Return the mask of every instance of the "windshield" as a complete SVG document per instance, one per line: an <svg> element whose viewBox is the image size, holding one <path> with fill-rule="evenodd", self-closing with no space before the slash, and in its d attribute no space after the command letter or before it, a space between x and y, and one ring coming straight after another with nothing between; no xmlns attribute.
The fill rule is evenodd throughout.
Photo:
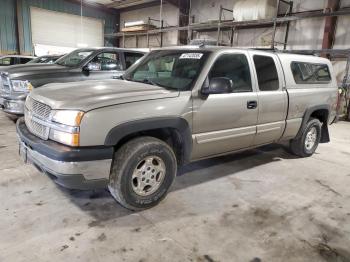
<svg viewBox="0 0 350 262"><path fill-rule="evenodd" d="M27 64L37 63L41 63L41 62L43 58L42 57L38 57L28 62Z"/></svg>
<svg viewBox="0 0 350 262"><path fill-rule="evenodd" d="M85 59L95 51L96 50L89 50L87 49L83 50L79 49L81 50L76 50L62 57L56 61L56 65L57 64L64 66L73 67L78 65Z"/></svg>
<svg viewBox="0 0 350 262"><path fill-rule="evenodd" d="M124 76L126 80L145 83L164 87L169 89L184 90L190 90L193 84L196 80L208 56L208 52L199 50L194 51L184 50L160 50L158 51L154 51L140 61L140 65L133 66L129 72L128 70Z"/></svg>
<svg viewBox="0 0 350 262"><path fill-rule="evenodd" d="M40 63L47 63L54 62L56 59L53 57L38 57L28 62L27 64Z"/></svg>

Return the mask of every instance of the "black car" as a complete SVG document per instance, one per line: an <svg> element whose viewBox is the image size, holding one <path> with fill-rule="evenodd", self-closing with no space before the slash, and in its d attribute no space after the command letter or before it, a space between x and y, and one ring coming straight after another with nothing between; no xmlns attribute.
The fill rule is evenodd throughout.
<svg viewBox="0 0 350 262"><path fill-rule="evenodd" d="M0 73L0 105L5 112L10 114L21 115L24 113L24 104L26 96L33 88L37 88L49 83L57 83L83 81L85 80L114 79L120 78L124 71L147 53L147 50L135 49L113 48L85 48L83 49L78 49L60 58L53 64L30 64L8 67Z"/></svg>

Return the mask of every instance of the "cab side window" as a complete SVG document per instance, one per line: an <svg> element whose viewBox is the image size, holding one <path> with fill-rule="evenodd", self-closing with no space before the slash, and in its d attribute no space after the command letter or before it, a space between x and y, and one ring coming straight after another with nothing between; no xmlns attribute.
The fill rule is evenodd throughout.
<svg viewBox="0 0 350 262"><path fill-rule="evenodd" d="M32 60L33 59L27 58L19 58L20 62L20 64L25 64Z"/></svg>
<svg viewBox="0 0 350 262"><path fill-rule="evenodd" d="M10 60L13 60L9 57L4 57L6 58L0 59L0 65L6 66L10 65L14 64L10 62L14 62Z"/></svg>
<svg viewBox="0 0 350 262"><path fill-rule="evenodd" d="M126 69L127 69L143 56L143 54L139 53L134 53L126 52L125 55L125 59Z"/></svg>
<svg viewBox="0 0 350 262"><path fill-rule="evenodd" d="M215 62L209 74L209 80L216 77L225 77L230 79L233 83L233 93L244 92L251 92L252 90L251 77L249 65L247 58L244 54L224 54L219 57Z"/></svg>
<svg viewBox="0 0 350 262"><path fill-rule="evenodd" d="M277 70L275 63L272 57L268 56L256 55L255 54L253 58L255 66L258 79L259 89L261 91L274 91L279 89L279 82Z"/></svg>
<svg viewBox="0 0 350 262"><path fill-rule="evenodd" d="M123 70L121 62L119 53L117 53L106 52L98 55L91 61L99 65L101 71L102 71Z"/></svg>

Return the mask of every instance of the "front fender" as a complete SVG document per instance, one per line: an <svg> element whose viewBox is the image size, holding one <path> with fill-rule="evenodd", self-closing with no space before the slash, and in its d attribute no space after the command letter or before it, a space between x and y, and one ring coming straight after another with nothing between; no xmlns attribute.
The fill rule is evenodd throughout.
<svg viewBox="0 0 350 262"><path fill-rule="evenodd" d="M180 135L182 140L183 152L183 158L185 162L189 161L192 149L192 138L190 126L186 120L180 117L160 117L158 118L152 118L132 121L118 125L111 129L108 133L105 140L104 145L107 146L114 146L118 144L123 138L129 135L143 131L147 131L165 128L172 128L176 130Z"/></svg>

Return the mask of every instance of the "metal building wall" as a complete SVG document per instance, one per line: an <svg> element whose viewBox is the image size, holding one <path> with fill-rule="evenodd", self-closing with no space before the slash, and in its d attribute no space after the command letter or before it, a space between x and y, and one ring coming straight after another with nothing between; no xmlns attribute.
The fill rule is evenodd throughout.
<svg viewBox="0 0 350 262"><path fill-rule="evenodd" d="M15 6L16 2L15 0L1 0L0 5L0 54L12 54L17 52L17 47L18 43L16 33L16 10Z"/></svg>
<svg viewBox="0 0 350 262"><path fill-rule="evenodd" d="M71 14L80 15L80 5L72 2L60 0L18 0L19 18L18 16L19 26L19 36L20 50L21 54L33 54L33 49L31 36L30 15L30 6L32 6L49 10L68 13ZM105 34L112 33L117 29L117 24L119 20L118 14L113 14L102 11L97 9L84 6L83 11L83 16L97 18L101 19L105 21L105 25L104 30ZM16 0L7 0L5 1L15 2ZM112 45L109 43L105 41L105 45Z"/></svg>

